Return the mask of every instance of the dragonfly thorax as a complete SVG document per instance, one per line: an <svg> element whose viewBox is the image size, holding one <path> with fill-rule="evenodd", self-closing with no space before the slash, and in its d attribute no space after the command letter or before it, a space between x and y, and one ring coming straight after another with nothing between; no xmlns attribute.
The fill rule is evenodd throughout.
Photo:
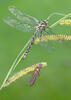
<svg viewBox="0 0 71 100"><path fill-rule="evenodd" d="M49 21L45 20L40 22L39 22L36 27L36 28L40 30L41 29L47 26L48 22Z"/></svg>

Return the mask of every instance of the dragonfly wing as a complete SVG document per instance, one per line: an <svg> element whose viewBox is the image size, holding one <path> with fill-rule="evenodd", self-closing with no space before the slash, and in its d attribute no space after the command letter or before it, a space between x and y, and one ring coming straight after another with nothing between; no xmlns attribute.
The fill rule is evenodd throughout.
<svg viewBox="0 0 71 100"><path fill-rule="evenodd" d="M24 32L28 32L33 30L35 27L27 23L22 23L24 22L20 21L17 19L10 17L8 17L4 19L4 23L5 22L12 27L16 27L15 28Z"/></svg>
<svg viewBox="0 0 71 100"><path fill-rule="evenodd" d="M54 51L55 47L52 42L48 41L49 42L40 42L39 44L43 47L49 52L47 53L52 53Z"/></svg>
<svg viewBox="0 0 71 100"><path fill-rule="evenodd" d="M39 39L38 45L39 44L44 47L44 48L48 50L48 52L52 52L54 49L53 43L52 42L47 40L46 42L41 40L42 37L50 35L54 35L55 34L51 28L47 27L46 28L42 30L38 33L36 38L35 41L38 39ZM44 40L45 40L45 39L44 38ZM37 44L37 43L36 42L36 44Z"/></svg>
<svg viewBox="0 0 71 100"><path fill-rule="evenodd" d="M42 33L41 37L39 35L39 39L40 39L38 43L46 48L47 48L48 51L52 51L54 48L54 46L56 42L56 41L57 39L58 43L62 43L64 42L64 39L65 35L70 35L71 33L71 26L63 25L57 24L56 26L52 28L48 27L44 30L42 30L42 31L41 35ZM44 38L40 38L42 37L44 37ZM54 34L54 38L53 36ZM54 40L55 42L53 42ZM52 43L52 47L51 45ZM67 17L67 19L68 19L68 18ZM69 20L70 20L70 19L69 18ZM68 24L68 23L67 22L67 24ZM53 30L53 31L52 32L52 30ZM51 36L51 37L50 38L50 36ZM63 36L64 36L64 37L63 38ZM46 39L46 37L47 37L47 38ZM46 41L45 42L45 40L46 40ZM63 42L61 42L61 41L62 41Z"/></svg>
<svg viewBox="0 0 71 100"><path fill-rule="evenodd" d="M55 33L53 29L48 26L44 29L46 30L42 30L42 36L48 35L52 35L53 34L54 36Z"/></svg>
<svg viewBox="0 0 71 100"><path fill-rule="evenodd" d="M49 26L53 24L53 23L57 21L66 15L68 14L58 13L60 12L56 12L49 14L49 15L47 19L49 21L48 25L49 23ZM71 19L71 16L70 17Z"/></svg>
<svg viewBox="0 0 71 100"><path fill-rule="evenodd" d="M69 21L67 21L67 25L64 25L64 24L63 25L62 24L60 24L59 20L62 19L63 17L66 16L66 14L61 14L61 13L52 13L52 14L50 14L50 16L48 17L48 26L51 27L51 28L55 34L61 34L62 35L62 34L71 34L71 25L70 24ZM68 20L68 19L71 20L71 15L62 20ZM66 21L64 21L65 23ZM55 25L56 22L56 25ZM68 23L69 23L69 26ZM68 15L68 14L67 14Z"/></svg>
<svg viewBox="0 0 71 100"><path fill-rule="evenodd" d="M71 34L71 26L69 22L71 18L71 16L70 16L66 18L68 20L67 22L67 25L64 25L65 24L61 25L59 23L57 23L63 16L60 16L56 14L56 15L52 16L50 19L48 19L48 26L45 29L41 31L41 37L40 37L40 34L38 34L39 36L38 37L39 39L37 39L38 41L37 41L40 45L44 46L48 50L49 49L49 51L52 51L54 49L54 46L53 46L56 43L57 43L52 41L56 34L56 39L54 39L54 41L58 38L57 35L60 35L60 37L58 41L59 41L59 43L62 43L60 41L63 41L64 38L63 38L63 35L70 35ZM55 26L55 27L50 27L53 26L55 23L57 23ZM49 35L51 36L52 35L51 39L48 38L49 37ZM45 38L41 38L41 37L45 37ZM48 37L46 38L46 36ZM62 35L62 38L61 35ZM52 46L51 46L52 43ZM69 23L69 25L68 24ZM53 36L54 35L54 37ZM68 19L69 19L69 20ZM66 22L66 21L65 21ZM68 26L67 25L68 25ZM70 26L69 25L70 25ZM49 26L49 27L48 27ZM46 41L45 40L46 40Z"/></svg>
<svg viewBox="0 0 71 100"><path fill-rule="evenodd" d="M18 9L14 6L9 6L8 8L11 13L15 16L17 16L15 17L23 22L29 23L30 24L34 24L39 22L36 18L28 15Z"/></svg>

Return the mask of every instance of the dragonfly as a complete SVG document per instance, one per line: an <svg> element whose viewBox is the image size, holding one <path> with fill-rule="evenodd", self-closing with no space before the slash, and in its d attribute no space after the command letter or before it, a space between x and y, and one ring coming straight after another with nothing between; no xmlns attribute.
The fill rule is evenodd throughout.
<svg viewBox="0 0 71 100"><path fill-rule="evenodd" d="M32 74L32 76L29 82L29 84L31 87L34 83L36 79L37 76L38 78L41 67L42 69L42 64L38 64L36 68L34 70Z"/></svg>
<svg viewBox="0 0 71 100"><path fill-rule="evenodd" d="M32 16L30 16L26 14L15 7L15 6L10 6L8 8L11 13L14 17L8 17L4 19L4 20L6 23L9 24L11 27L15 27L17 29L23 31L23 32L29 32L35 30L35 31L30 41L25 52L24 56L23 56L23 59L25 59L30 49L31 45L32 45L35 38L40 36L40 37L45 35L54 34L54 32L53 33L51 27L49 27L51 24L50 24L52 20L52 24L54 23L54 21L59 20L59 18L61 18L62 16L65 16L65 14L61 14L61 13L52 13L52 14L50 14L50 16L46 20L40 21L36 18ZM66 26L65 29L62 28L62 26L58 26L58 28L60 27L60 30L61 30L61 28L62 28L62 31L61 32L64 30L64 32L67 32L65 30L66 29ZM58 15L56 18L55 16L53 17L53 15ZM51 20L49 20L51 18ZM50 22L48 23L48 21ZM59 16L61 16L59 17ZM54 19L54 21L53 20ZM55 29L55 30L57 30ZM60 31L58 30L58 31ZM54 18L55 17L55 18ZM71 28L70 29L71 29ZM71 32L71 31L70 32ZM44 45L43 46L44 46Z"/></svg>

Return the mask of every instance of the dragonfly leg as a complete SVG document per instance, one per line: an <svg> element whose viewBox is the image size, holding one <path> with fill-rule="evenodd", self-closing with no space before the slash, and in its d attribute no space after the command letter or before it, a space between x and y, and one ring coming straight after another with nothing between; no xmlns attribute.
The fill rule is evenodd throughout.
<svg viewBox="0 0 71 100"><path fill-rule="evenodd" d="M41 29L40 36L40 38L43 34L43 31Z"/></svg>
<svg viewBox="0 0 71 100"><path fill-rule="evenodd" d="M45 27L41 30L40 35L41 38L43 36L45 31Z"/></svg>
<svg viewBox="0 0 71 100"><path fill-rule="evenodd" d="M54 33L51 28L47 26L45 30L44 29L45 33L46 36L46 32L47 34L48 32L47 36L48 35L54 34Z"/></svg>

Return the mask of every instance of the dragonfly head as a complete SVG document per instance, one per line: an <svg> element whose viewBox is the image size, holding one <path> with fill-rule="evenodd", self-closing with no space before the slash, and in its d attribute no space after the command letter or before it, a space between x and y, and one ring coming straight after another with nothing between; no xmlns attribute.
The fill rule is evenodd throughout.
<svg viewBox="0 0 71 100"><path fill-rule="evenodd" d="M47 20L42 21L46 24L44 25L48 25L48 20Z"/></svg>

